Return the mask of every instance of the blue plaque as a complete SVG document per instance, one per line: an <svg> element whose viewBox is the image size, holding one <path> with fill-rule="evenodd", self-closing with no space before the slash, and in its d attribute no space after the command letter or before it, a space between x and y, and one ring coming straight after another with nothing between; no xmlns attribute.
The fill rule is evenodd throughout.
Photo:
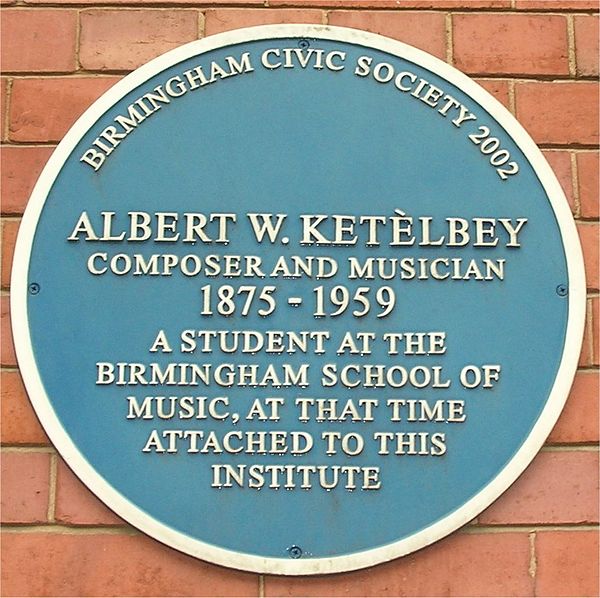
<svg viewBox="0 0 600 598"><path fill-rule="evenodd" d="M246 570L295 575L353 570L404 555L438 540L473 519L513 483L536 454L559 416L573 379L583 330L585 289L581 252L567 202L541 152L509 112L472 80L436 58L404 44L360 31L332 27L294 25L257 27L214 36L177 48L133 72L96 101L70 130L49 161L31 197L18 238L11 295L16 349L28 393L51 440L81 480L122 518L169 546L215 563Z"/></svg>

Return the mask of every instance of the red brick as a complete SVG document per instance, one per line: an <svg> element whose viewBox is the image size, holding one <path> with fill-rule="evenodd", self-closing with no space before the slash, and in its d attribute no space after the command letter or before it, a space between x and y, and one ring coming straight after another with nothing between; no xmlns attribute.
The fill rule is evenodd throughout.
<svg viewBox="0 0 600 598"><path fill-rule="evenodd" d="M29 533L4 532L2 540L2 579L3 595L10 596L254 596L258 594L258 576L214 566L167 548L143 535Z"/></svg>
<svg viewBox="0 0 600 598"><path fill-rule="evenodd" d="M160 0L149 2L149 0L52 0L52 4L57 5L104 5L108 4L113 5L133 5L146 6L149 4L161 4ZM261 6L265 6L265 0L227 0L224 4L228 5ZM177 0L172 4L187 4L197 6L213 6L218 3L213 0ZM25 4L33 5L44 4L48 4L50 0L24 0Z"/></svg>
<svg viewBox="0 0 600 598"><path fill-rule="evenodd" d="M592 305L593 341L593 355L592 364L597 366L600 365L600 297L593 297L591 300Z"/></svg>
<svg viewBox="0 0 600 598"><path fill-rule="evenodd" d="M71 71L76 70L76 47L77 13L72 10L33 10L11 9L3 11L1 26L2 35L1 40L2 56L1 67L4 72L48 72Z"/></svg>
<svg viewBox="0 0 600 598"><path fill-rule="evenodd" d="M9 296L1 296L0 301L1 306L0 317L1 324L0 327L1 332L0 347L0 365L7 366L16 366L16 357L15 353L10 324Z"/></svg>
<svg viewBox="0 0 600 598"><path fill-rule="evenodd" d="M205 12L205 35L211 35L225 31L245 27L267 24L287 23L291 24L298 23L322 24L324 13L320 10L296 9L210 9Z"/></svg>
<svg viewBox="0 0 600 598"><path fill-rule="evenodd" d="M74 78L15 79L13 83L10 112L10 139L16 141L59 141L75 121L94 101L120 79L116 77L78 77Z"/></svg>
<svg viewBox="0 0 600 598"><path fill-rule="evenodd" d="M355 11L334 11L329 14L329 24L356 28L387 36L401 41L430 53L445 60L446 55L445 32L445 17L444 13L427 12Z"/></svg>
<svg viewBox="0 0 600 598"><path fill-rule="evenodd" d="M599 72L599 17L590 15L574 16L574 27L577 71L578 75L587 76L598 76Z"/></svg>
<svg viewBox="0 0 600 598"><path fill-rule="evenodd" d="M58 466L57 475L57 487L55 517L56 521L60 523L82 525L121 525L125 523L90 492L61 459Z"/></svg>
<svg viewBox="0 0 600 598"><path fill-rule="evenodd" d="M155 57L183 44L198 38L198 12L190 10L91 10L82 12L80 16L81 27L79 60L82 66L88 70L129 70L134 69Z"/></svg>
<svg viewBox="0 0 600 598"><path fill-rule="evenodd" d="M38 523L47 521L50 467L50 455L46 453L26 453L6 452L1 455L1 476L2 480L1 495L1 509L2 523Z"/></svg>
<svg viewBox="0 0 600 598"><path fill-rule="evenodd" d="M2 156L1 183L2 201L2 214L22 214L24 210L35 183L55 147L23 146L2 146L1 150Z"/></svg>
<svg viewBox="0 0 600 598"><path fill-rule="evenodd" d="M1 435L0 440L4 444L48 445L49 441L42 428L29 401L19 373L14 371L1 371L0 376Z"/></svg>
<svg viewBox="0 0 600 598"><path fill-rule="evenodd" d="M577 372L568 400L563 411L548 439L548 443L587 443L598 442L600 438L598 420L599 422L599 403L598 390L600 386L600 378L598 372L591 371Z"/></svg>
<svg viewBox="0 0 600 598"><path fill-rule="evenodd" d="M598 480L598 453L590 451L551 451L540 453L517 481L494 503L478 517L478 524L559 524L598 523L598 501L599 497Z"/></svg>
<svg viewBox="0 0 600 598"><path fill-rule="evenodd" d="M575 199L573 191L572 174L571 157L569 152L560 150L551 150L542 152L554 172L564 192L573 214L576 215L576 208Z"/></svg>
<svg viewBox="0 0 600 598"><path fill-rule="evenodd" d="M598 224L586 223L584 224L578 224L577 227L582 247L585 265L587 288L592 289L599 289L599 275L600 261L599 257L600 233L600 227Z"/></svg>
<svg viewBox="0 0 600 598"><path fill-rule="evenodd" d="M597 109L599 97L598 92L598 84L594 82L517 82L515 91L518 118L537 143L574 144L597 144L599 140L598 119Z"/></svg>
<svg viewBox="0 0 600 598"><path fill-rule="evenodd" d="M535 550L537 563L536 578L536 596L599 596L598 555L598 530L578 530L576 531L541 531L536 534L535 543Z"/></svg>
<svg viewBox="0 0 600 598"><path fill-rule="evenodd" d="M575 10L598 9L598 0L516 0L516 8L524 10L548 9L553 11L575 9Z"/></svg>
<svg viewBox="0 0 600 598"><path fill-rule="evenodd" d="M461 70L477 74L533 74L544 75L569 73L568 56L567 25L565 16L550 15L497 14L453 14L453 54L455 66Z"/></svg>
<svg viewBox="0 0 600 598"><path fill-rule="evenodd" d="M314 6L320 4L329 8L374 8L378 9L385 8L431 8L435 9L448 8L461 8L468 9L491 8L510 8L511 4L511 0L324 0L320 1L314 0L269 0L269 6L275 7L280 6Z"/></svg>
<svg viewBox="0 0 600 598"><path fill-rule="evenodd" d="M6 220L2 224L2 244L1 267L0 277L1 279L1 286L5 288L10 286L10 279L14 249L15 243L20 221Z"/></svg>
<svg viewBox="0 0 600 598"><path fill-rule="evenodd" d="M265 596L500 596L533 595L533 581L528 573L529 559L529 542L527 533L498 533L494 534L456 534L429 547L407 556L376 567L350 573L332 576L302 577L266 577L265 582Z"/></svg>
<svg viewBox="0 0 600 598"><path fill-rule="evenodd" d="M581 212L581 217L586 218L598 218L600 215L600 207L599 191L600 185L599 168L600 154L597 152L581 152L576 154Z"/></svg>
<svg viewBox="0 0 600 598"><path fill-rule="evenodd" d="M476 79L477 83L483 87L507 108L509 108L509 84L507 80L489 79Z"/></svg>
<svg viewBox="0 0 600 598"><path fill-rule="evenodd" d="M0 140L4 141L6 138L6 111L8 104L8 97L9 79L4 77L0 77Z"/></svg>

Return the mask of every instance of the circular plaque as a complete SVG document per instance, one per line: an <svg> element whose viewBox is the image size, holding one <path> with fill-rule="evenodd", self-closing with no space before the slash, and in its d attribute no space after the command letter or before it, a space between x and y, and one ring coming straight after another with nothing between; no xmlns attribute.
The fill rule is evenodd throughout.
<svg viewBox="0 0 600 598"><path fill-rule="evenodd" d="M257 27L219 35L185 45L154 60L124 78L86 111L56 149L34 190L19 233L11 288L15 343L27 391L51 440L80 479L119 516L165 544L214 563L257 572L307 574L352 570L395 558L430 544L470 521L507 489L531 461L559 416L576 369L583 328L585 288L581 253L568 205L541 152L511 114L475 82L436 58L404 44L360 31L333 27L294 25Z"/></svg>

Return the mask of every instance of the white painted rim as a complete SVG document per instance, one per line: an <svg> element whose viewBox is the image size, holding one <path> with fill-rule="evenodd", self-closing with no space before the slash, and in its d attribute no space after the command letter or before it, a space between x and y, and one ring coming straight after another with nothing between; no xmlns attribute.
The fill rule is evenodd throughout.
<svg viewBox="0 0 600 598"><path fill-rule="evenodd" d="M391 560L422 548L444 537L472 520L504 492L524 470L537 453L556 422L567 398L577 366L584 326L586 288L582 253L575 225L567 202L556 178L540 151L526 131L502 105L470 78L435 57L401 42L355 29L314 25L268 25L227 32L181 46L149 62L120 81L93 104L74 124L50 158L33 191L23 218L17 241L11 281L11 309L15 347L25 385L36 412L54 445L73 470L93 492L121 517L150 536L180 551L223 566L261 573L292 575L321 574L355 570ZM568 268L569 299L568 322L563 353L554 384L545 407L529 436L512 459L490 484L451 514L408 538L380 547L339 557L306 559L265 558L222 549L192 538L158 522L121 495L94 470L71 440L53 410L38 373L31 343L27 316L28 284L22 272L27 272L36 226L48 194L56 177L81 138L95 123L98 118L126 94L150 78L169 67L198 54L239 43L287 37L296 38L311 37L360 45L400 57L432 71L462 90L485 108L515 141L536 172L549 198L561 232Z"/></svg>

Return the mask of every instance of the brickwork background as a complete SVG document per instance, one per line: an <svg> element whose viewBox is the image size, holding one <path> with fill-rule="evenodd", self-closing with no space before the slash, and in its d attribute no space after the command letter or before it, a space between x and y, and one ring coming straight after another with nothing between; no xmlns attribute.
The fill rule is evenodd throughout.
<svg viewBox="0 0 600 598"><path fill-rule="evenodd" d="M0 133L2 143L1 266L1 340L2 595L21 596L177 596L412 596L598 596L598 394L600 353L598 163L598 3L594 0L159 0L2 0L2 37ZM357 27L404 41L436 55L474 77L514 113L544 151L563 187L576 219L585 257L588 288L586 332L575 382L565 410L542 451L516 484L474 522L442 541L405 558L359 572L311 578L291 578L241 573L186 557L150 539L121 521L82 486L50 445L29 404L18 372L9 327L9 281L14 240L31 188L57 142L87 106L126 73L155 56L188 41L230 29L259 24L307 22Z"/></svg>

